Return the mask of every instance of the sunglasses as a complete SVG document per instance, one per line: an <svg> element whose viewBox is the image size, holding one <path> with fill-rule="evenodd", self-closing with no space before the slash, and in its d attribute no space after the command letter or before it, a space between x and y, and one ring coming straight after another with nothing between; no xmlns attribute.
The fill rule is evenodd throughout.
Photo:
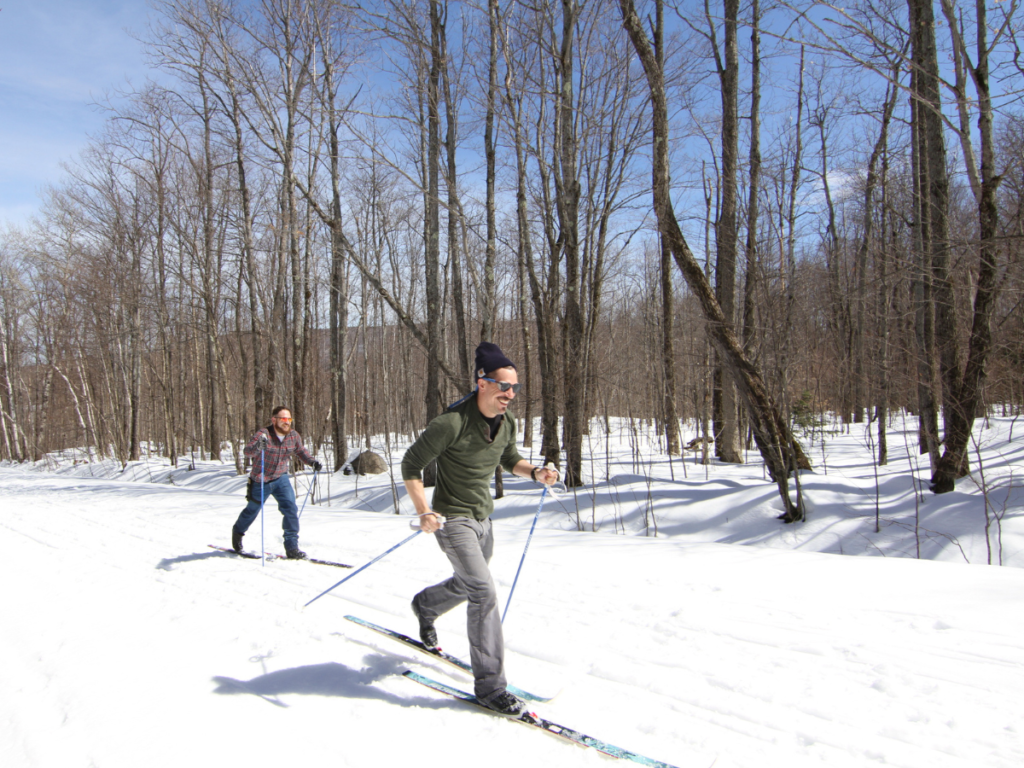
<svg viewBox="0 0 1024 768"><path fill-rule="evenodd" d="M513 383L502 381L498 381L492 378L486 377L478 377L481 379L498 384L499 388L501 392L507 392L510 388L514 395L519 392L522 386L522 383Z"/></svg>
<svg viewBox="0 0 1024 768"><path fill-rule="evenodd" d="M288 417L272 417L275 419L280 422L284 422L289 423L293 421L293 419Z"/></svg>

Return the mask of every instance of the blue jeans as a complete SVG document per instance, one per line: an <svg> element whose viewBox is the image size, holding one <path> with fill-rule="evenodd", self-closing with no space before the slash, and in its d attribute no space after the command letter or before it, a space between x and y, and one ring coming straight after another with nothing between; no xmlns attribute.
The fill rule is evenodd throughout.
<svg viewBox="0 0 1024 768"><path fill-rule="evenodd" d="M273 497L277 500L279 509L283 516L282 526L284 534L285 549L298 547L299 520L294 491L289 476L285 474L273 481L262 484L263 499ZM254 483L251 496L247 505L240 514L233 527L234 531L243 535L258 516L261 508L261 483Z"/></svg>

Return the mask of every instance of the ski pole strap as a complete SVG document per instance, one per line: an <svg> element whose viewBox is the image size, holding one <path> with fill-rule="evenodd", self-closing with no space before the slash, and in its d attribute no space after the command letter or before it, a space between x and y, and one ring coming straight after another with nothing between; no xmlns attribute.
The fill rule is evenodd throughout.
<svg viewBox="0 0 1024 768"><path fill-rule="evenodd" d="M422 531L418 530L402 541L376 557L356 570L352 573L319 594L304 605L303 607L307 607L314 602L334 589L363 571L420 534Z"/></svg>
<svg viewBox="0 0 1024 768"><path fill-rule="evenodd" d="M555 467L553 462L547 462L544 468L556 472L559 476L553 484L545 484L545 490L550 490L552 496L558 496L567 491L567 487L561 479L561 475ZM534 467L531 471L531 479L535 482L539 482L536 477L536 473L539 468Z"/></svg>
<svg viewBox="0 0 1024 768"><path fill-rule="evenodd" d="M501 618L501 623L503 624L508 611L517 582L532 538L532 536L549 487L545 485L541 495L540 501L532 523L528 537L510 592L506 605Z"/></svg>

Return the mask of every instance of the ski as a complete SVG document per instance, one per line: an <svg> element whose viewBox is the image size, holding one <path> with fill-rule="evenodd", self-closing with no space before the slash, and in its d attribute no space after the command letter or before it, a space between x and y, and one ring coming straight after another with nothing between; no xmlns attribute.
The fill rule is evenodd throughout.
<svg viewBox="0 0 1024 768"><path fill-rule="evenodd" d="M403 644L447 663L461 671L472 675L472 669L471 665L459 658L445 652L439 648L433 649L426 646L420 641L408 636L375 624L351 615L347 615L343 618L391 638ZM546 702L551 701L553 697L542 697L510 685L506 688L519 698L536 702Z"/></svg>
<svg viewBox="0 0 1024 768"><path fill-rule="evenodd" d="M307 557L302 559L307 562L347 569L353 568L353 566L349 564L345 564L333 561L326 560L315 558ZM287 559L286 557L281 559Z"/></svg>
<svg viewBox="0 0 1024 768"><path fill-rule="evenodd" d="M615 758L626 759L651 768L675 768L669 764L640 755L552 722L530 712L526 712L517 717L505 718L537 728L553 735L561 737L581 746L590 747ZM506 717L487 707L472 694L428 678L411 671L405 671L404 676L438 692L472 704L498 717Z"/></svg>
<svg viewBox="0 0 1024 768"><path fill-rule="evenodd" d="M260 553L242 551L238 552L234 549L210 544L209 547L216 550L231 553L249 559L262 559ZM301 559L307 562L348 569L354 566L332 561L308 557ZM267 560L289 560L286 556L268 552L264 554Z"/></svg>
<svg viewBox="0 0 1024 768"><path fill-rule="evenodd" d="M263 559L259 553L243 551L239 552L231 548L214 545L207 545L212 549L235 555L248 559L253 559L258 560ZM270 553L265 553L265 558L268 560L286 559L283 556Z"/></svg>

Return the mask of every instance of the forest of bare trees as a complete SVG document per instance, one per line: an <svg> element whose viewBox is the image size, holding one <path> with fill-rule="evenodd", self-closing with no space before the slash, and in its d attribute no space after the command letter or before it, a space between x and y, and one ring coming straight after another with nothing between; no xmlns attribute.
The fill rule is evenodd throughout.
<svg viewBox="0 0 1024 768"><path fill-rule="evenodd" d="M355 448L414 433L470 388L473 347L495 340L517 362L525 388L515 403L525 443L562 467L569 486L587 482L582 451L592 418L625 417L651 421L672 455L693 437L721 462L739 462L756 449L784 499L785 521L803 519L799 495L790 491L794 468L810 468L795 427L828 412L846 423L872 422L877 463L886 463L888 419L901 410L919 416L919 445L939 494L970 471L970 429L987 408L1018 413L1024 404L1024 70L1018 1L857 0L851 4L636 0L379 0L368 4L321 0L156 0L149 29L136 31L151 58L152 78L107 96L105 129L66 168L32 225L0 231L0 459L26 461L69 447L129 462L148 452L170 458L224 456L243 472L242 443L278 403L289 406L306 441L341 465Z"/></svg>

